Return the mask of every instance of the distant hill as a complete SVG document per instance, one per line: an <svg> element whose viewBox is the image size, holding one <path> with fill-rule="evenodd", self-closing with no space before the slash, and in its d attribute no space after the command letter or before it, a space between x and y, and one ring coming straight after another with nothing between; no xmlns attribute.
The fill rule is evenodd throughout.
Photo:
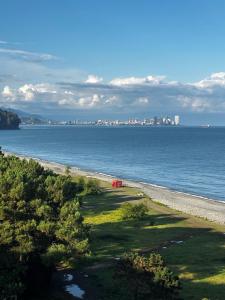
<svg viewBox="0 0 225 300"><path fill-rule="evenodd" d="M41 116L36 114L31 114L27 112L21 110L9 108L3 109L6 110L10 112L15 113L19 116L20 119L22 124L33 125L43 124L47 124L48 122L49 121L45 119Z"/></svg>
<svg viewBox="0 0 225 300"><path fill-rule="evenodd" d="M19 125L21 122L21 121L17 114L13 112L8 111L1 109L0 110L0 130L5 129L19 129Z"/></svg>

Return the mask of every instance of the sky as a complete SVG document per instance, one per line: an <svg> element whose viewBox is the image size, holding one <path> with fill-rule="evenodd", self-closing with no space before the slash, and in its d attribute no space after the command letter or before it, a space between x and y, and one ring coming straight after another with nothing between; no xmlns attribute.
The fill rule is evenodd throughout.
<svg viewBox="0 0 225 300"><path fill-rule="evenodd" d="M41 115L53 119L69 120L80 119L86 120L101 119L125 119L131 117L141 118L179 114L183 124L197 125L202 124L225 125L225 1L220 0L84 0L2 0L0 4L0 106L14 108Z"/></svg>

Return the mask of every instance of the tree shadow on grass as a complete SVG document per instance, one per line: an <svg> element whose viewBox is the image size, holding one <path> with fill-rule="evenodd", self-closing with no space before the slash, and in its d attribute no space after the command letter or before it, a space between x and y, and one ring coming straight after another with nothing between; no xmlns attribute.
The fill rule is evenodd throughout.
<svg viewBox="0 0 225 300"><path fill-rule="evenodd" d="M168 266L174 270L177 275L181 274L183 288L182 295L185 299L200 299L207 297L210 299L225 299L225 253L224 249L225 243L223 234L215 231L210 228L195 228L178 226L174 222L179 221L175 218L172 223L170 219L158 218L161 216L153 216L162 222L155 226L145 226L146 221L123 221L115 223L106 223L95 226L93 241L93 254L97 254L97 260L102 261L114 261L125 252L136 251L146 255L152 251L161 253ZM159 227L167 224L170 227Z"/></svg>
<svg viewBox="0 0 225 300"><path fill-rule="evenodd" d="M91 240L93 247L93 251L99 254L103 251L105 257L111 258L115 256L119 256L128 251L148 252L155 251L161 251L165 247L171 247L175 244L183 243L187 240L209 231L209 229L201 229L181 227L177 226L165 227L160 228L157 226L148 225L148 221L135 222L137 221L122 221L115 223L107 223L96 225L94 227Z"/></svg>
<svg viewBox="0 0 225 300"><path fill-rule="evenodd" d="M201 299L220 300L224 300L225 298L225 281L224 283L216 284L212 284L200 282L190 282L187 288L183 289L183 291L181 291L181 295L184 299L197 300Z"/></svg>
<svg viewBox="0 0 225 300"><path fill-rule="evenodd" d="M91 243L93 254L91 258L95 262L116 262L115 258L120 257L124 252L135 251L146 254L152 251L159 252L164 257L167 264L176 274L181 276L182 286L181 297L184 299L201 299L206 297L212 300L225 300L225 235L210 228L201 228L198 222L194 228L193 228L185 222L186 217L181 216L169 213L161 213L147 216L144 220L138 221L125 221L119 220L113 223L106 219L104 223L94 225L92 234ZM93 204L93 210L86 215L97 215L104 212L107 217L107 214L121 205L121 203L129 201L143 201L145 197L130 196L128 197L119 190L112 192L106 191L101 195L87 200L87 203ZM152 227L151 223L155 224Z"/></svg>
<svg viewBox="0 0 225 300"><path fill-rule="evenodd" d="M90 214L96 213L104 210L105 211L109 211L116 208L117 207L119 207L122 203L130 201L135 201L139 200L140 201L145 199L144 197L136 196L128 196L124 194L118 193L113 191L113 194L107 191L103 191L100 195L88 196L86 196L83 201L83 207L85 211L85 213Z"/></svg>

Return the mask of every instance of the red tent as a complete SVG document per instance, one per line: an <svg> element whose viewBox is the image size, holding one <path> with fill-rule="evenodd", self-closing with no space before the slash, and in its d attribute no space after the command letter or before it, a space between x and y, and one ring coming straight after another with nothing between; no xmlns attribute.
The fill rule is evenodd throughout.
<svg viewBox="0 0 225 300"><path fill-rule="evenodd" d="M122 187L122 181L120 180L113 180L112 182L112 186L113 188L117 188Z"/></svg>

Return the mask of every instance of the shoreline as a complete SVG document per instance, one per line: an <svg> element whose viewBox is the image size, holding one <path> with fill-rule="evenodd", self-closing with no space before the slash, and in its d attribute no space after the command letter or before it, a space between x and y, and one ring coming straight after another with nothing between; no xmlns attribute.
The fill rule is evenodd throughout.
<svg viewBox="0 0 225 300"><path fill-rule="evenodd" d="M121 179L126 186L140 189L143 192L153 200L165 205L172 209L198 217L199 217L221 224L225 225L225 202L217 200L211 199L201 196L194 195L183 192L172 190L166 187L156 185L148 183L135 181L131 180ZM48 168L57 173L65 174L66 165L54 162L44 160L37 158L2 150L6 156L9 155L14 155L20 158L27 159L32 159L36 161L41 164L44 168ZM110 182L117 177L106 174L90 171L86 171L76 167L71 167L70 171L72 175L79 176L83 176L93 178L104 181Z"/></svg>

